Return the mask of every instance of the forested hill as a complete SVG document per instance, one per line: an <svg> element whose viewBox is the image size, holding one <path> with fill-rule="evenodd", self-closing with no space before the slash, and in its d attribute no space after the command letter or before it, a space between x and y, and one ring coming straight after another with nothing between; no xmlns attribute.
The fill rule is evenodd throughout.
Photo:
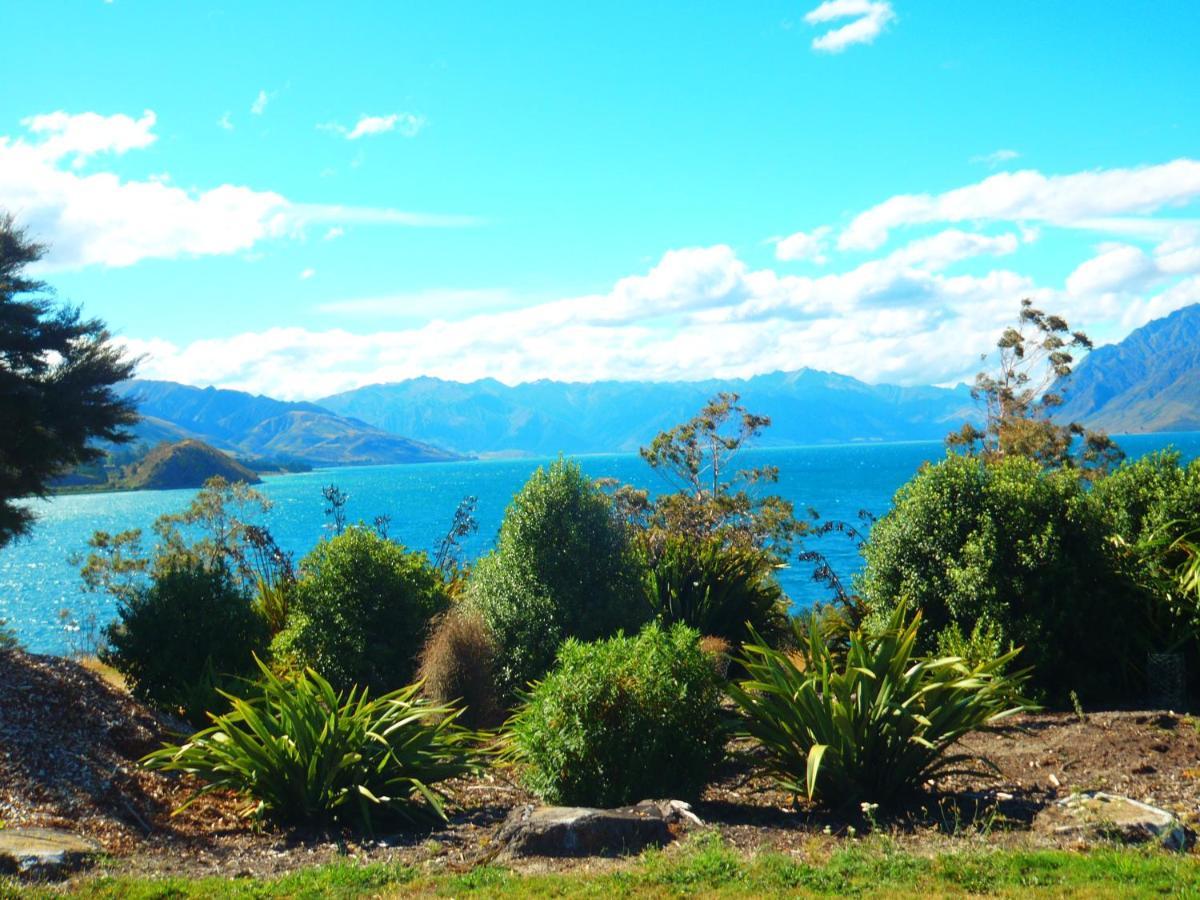
<svg viewBox="0 0 1200 900"><path fill-rule="evenodd" d="M233 390L198 388L165 381L133 380L118 387L119 392L135 399L143 420L135 429L138 439L146 444L194 438L240 456L273 459L294 459L317 465L389 464L457 459L459 455L334 413L315 404L286 402Z"/></svg>
<svg viewBox="0 0 1200 900"><path fill-rule="evenodd" d="M976 413L966 388L873 386L843 375L805 369L750 378L688 382L620 382L568 383L542 380L510 387L491 379L462 383L425 378L365 387L319 400L318 405L384 429L469 454L540 454L632 451L648 443L655 434L693 416L707 399L719 391L737 391L748 409L773 418L760 443L767 446L868 441L938 439Z"/></svg>
<svg viewBox="0 0 1200 900"><path fill-rule="evenodd" d="M1119 343L1099 348L1088 354L1068 379L1058 387L1067 399L1058 416L1065 421L1076 421L1113 433L1127 433L1200 430L1200 304L1195 304L1153 321L1134 331Z"/></svg>

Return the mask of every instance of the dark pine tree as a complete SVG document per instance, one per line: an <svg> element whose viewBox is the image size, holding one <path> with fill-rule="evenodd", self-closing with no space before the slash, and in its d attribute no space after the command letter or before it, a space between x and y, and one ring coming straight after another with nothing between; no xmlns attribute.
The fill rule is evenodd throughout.
<svg viewBox="0 0 1200 900"><path fill-rule="evenodd" d="M111 386L131 377L136 362L126 357L99 319L84 319L79 308L56 303L47 284L26 275L26 268L43 257L46 247L31 240L9 215L0 213L0 548L30 529L33 518L31 510L15 501L32 496L45 496L52 478L70 468L102 457L95 441L126 442L131 438L124 428L138 420L134 405L116 395Z"/></svg>

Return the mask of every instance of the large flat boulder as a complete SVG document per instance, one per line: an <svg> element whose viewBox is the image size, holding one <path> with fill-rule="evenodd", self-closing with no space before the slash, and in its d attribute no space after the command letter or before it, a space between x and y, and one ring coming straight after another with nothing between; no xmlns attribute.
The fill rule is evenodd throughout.
<svg viewBox="0 0 1200 900"><path fill-rule="evenodd" d="M92 841L69 832L55 829L35 828L0 828L0 872L35 877L51 877L62 875L91 863L102 848Z"/></svg>
<svg viewBox="0 0 1200 900"><path fill-rule="evenodd" d="M1169 812L1130 798L1098 791L1072 794L1040 812L1034 826L1059 835L1074 836L1084 840L1102 839L1131 843L1158 842L1169 849L1184 850L1192 844L1194 836L1176 817Z"/></svg>
<svg viewBox="0 0 1200 900"><path fill-rule="evenodd" d="M578 807L540 807L528 804L515 808L500 829L496 839L508 853L518 856L573 856L633 854L649 846L663 846L690 825L701 824L685 802L666 800L662 801L644 801L634 806L609 809Z"/></svg>

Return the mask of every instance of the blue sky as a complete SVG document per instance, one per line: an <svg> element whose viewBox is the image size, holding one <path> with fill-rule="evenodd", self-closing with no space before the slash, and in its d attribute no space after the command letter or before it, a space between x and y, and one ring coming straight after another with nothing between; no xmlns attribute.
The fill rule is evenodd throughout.
<svg viewBox="0 0 1200 900"><path fill-rule="evenodd" d="M9 35L0 76L0 204L52 248L43 273L63 297L102 317L144 360L143 375L302 397L421 374L466 380L729 377L810 366L893 383L948 383L965 377L1026 295L1107 341L1200 297L1200 3L969 3L865 0L675 4L165 3L135 0L22 3L0 0L0 24Z"/></svg>

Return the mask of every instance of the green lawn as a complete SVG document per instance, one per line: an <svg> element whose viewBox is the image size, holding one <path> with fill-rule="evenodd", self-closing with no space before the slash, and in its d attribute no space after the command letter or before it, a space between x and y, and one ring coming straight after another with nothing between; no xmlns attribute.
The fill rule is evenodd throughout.
<svg viewBox="0 0 1200 900"><path fill-rule="evenodd" d="M1200 859L1156 850L1103 848L1087 852L971 849L925 857L894 849L887 842L870 840L834 851L825 862L810 865L779 854L744 855L711 836L700 836L673 850L648 852L632 864L604 874L567 873L523 875L498 866L482 866L464 874L432 874L422 868L381 864L336 863L297 872L275 880L239 879L154 879L94 876L73 884L75 896L98 898L245 898L393 896L518 896L547 897L680 896L877 895L922 897L990 894L1016 897L1036 891L1052 896L1200 896ZM0 881L0 896L49 896L59 893L48 888L19 888L13 881Z"/></svg>

